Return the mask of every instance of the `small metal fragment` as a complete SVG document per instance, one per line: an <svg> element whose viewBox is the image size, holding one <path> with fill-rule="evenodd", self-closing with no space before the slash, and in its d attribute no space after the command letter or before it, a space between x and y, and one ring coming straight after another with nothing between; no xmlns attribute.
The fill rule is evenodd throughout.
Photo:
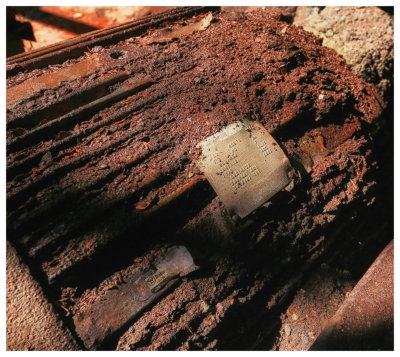
<svg viewBox="0 0 400 357"><path fill-rule="evenodd" d="M184 25L174 29L168 28L162 29L157 31L151 36L145 37L140 40L141 44L148 45L154 43L163 43L171 41L174 39L189 35L197 31L204 31L210 24L213 18L212 13L210 13L202 19L196 22Z"/></svg>
<svg viewBox="0 0 400 357"><path fill-rule="evenodd" d="M179 276L183 276L197 269L192 257L188 250L183 246L174 246L169 249L164 257L154 263L154 268L146 272L136 271L131 276L126 278L117 288L107 290L102 297L86 307L73 316L76 331L88 349L97 349L103 342L103 341L111 336L123 326L134 318L146 307L160 297L178 282Z"/></svg>
<svg viewBox="0 0 400 357"><path fill-rule="evenodd" d="M154 264L155 268L145 273L136 280L134 284L134 291L136 298L140 301L145 301L153 294L162 289L168 281L179 276L183 276L197 269L192 257L188 251L184 246L174 246L169 249L163 258Z"/></svg>
<svg viewBox="0 0 400 357"><path fill-rule="evenodd" d="M202 170L216 192L229 211L238 215L242 218L249 214L268 200L291 182L289 173L293 170L287 157L274 139L262 125L261 123L244 120L230 125L199 143L202 153L197 163Z"/></svg>

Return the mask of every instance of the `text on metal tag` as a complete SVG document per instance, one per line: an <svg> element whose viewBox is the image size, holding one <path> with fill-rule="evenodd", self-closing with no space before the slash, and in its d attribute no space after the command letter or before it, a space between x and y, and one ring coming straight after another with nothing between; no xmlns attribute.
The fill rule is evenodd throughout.
<svg viewBox="0 0 400 357"><path fill-rule="evenodd" d="M150 289L153 293L157 291L164 286L169 279L170 277L168 273L164 271L158 270L151 274L145 278L145 280L148 285Z"/></svg>
<svg viewBox="0 0 400 357"><path fill-rule="evenodd" d="M204 140L197 145L202 151L197 163L220 198L229 211L232 211L242 218L246 216L263 204L278 192L289 184L291 180L288 175L292 168L286 155L274 139L262 125L262 123L245 120L232 124Z"/></svg>

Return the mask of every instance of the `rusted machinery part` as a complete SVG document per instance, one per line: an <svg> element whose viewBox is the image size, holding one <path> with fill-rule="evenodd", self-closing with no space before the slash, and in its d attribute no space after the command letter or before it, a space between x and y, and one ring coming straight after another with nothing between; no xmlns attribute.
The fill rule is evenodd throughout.
<svg viewBox="0 0 400 357"><path fill-rule="evenodd" d="M164 18L165 16L165 12L160 15L146 16L140 19L110 27L94 31L69 39L32 51L28 53L22 53L8 58L6 63L11 64L16 62L23 57L23 60L30 59L38 56L44 54L48 53L56 49L63 49L69 46L69 45L78 43L89 39L93 39L93 36L102 36L116 32L131 27L133 23L134 25L147 23L150 17L151 20L156 20L161 17ZM172 13L180 12L178 13L186 12L188 8L192 10L198 10L198 8L193 7L182 7L184 8L174 9ZM171 11L168 12L171 14Z"/></svg>
<svg viewBox="0 0 400 357"><path fill-rule="evenodd" d="M328 322L325 328L311 347L310 350L393 350L394 346L394 244L393 239L381 253L355 287L349 294L336 313Z"/></svg>
<svg viewBox="0 0 400 357"><path fill-rule="evenodd" d="M13 75L24 69L29 70L46 66L51 64L63 62L64 60L78 57L90 48L94 46L107 46L130 37L139 35L150 29L158 26L167 21L175 21L208 11L218 9L207 7L180 7L156 15L143 17L143 18L109 28L98 30L67 40L26 53L22 53L11 57L7 59L7 76Z"/></svg>
<svg viewBox="0 0 400 357"><path fill-rule="evenodd" d="M7 118L7 129L24 128L31 128L42 122L46 122L59 116L67 113L81 105L87 104L92 101L101 97L106 93L107 87L112 85L118 82L126 80L129 76L129 72L123 72L105 78L81 89L80 91L71 93L61 97L54 103L46 103L45 107L30 111L21 113L13 117ZM16 103L31 97L32 93L31 93L16 101ZM23 82L20 86L28 93L27 87ZM9 93L9 97L14 97L14 88ZM42 81L46 90L48 87L46 81ZM56 89L60 84L61 80L55 86ZM86 76L86 71L81 74Z"/></svg>
<svg viewBox="0 0 400 357"><path fill-rule="evenodd" d="M356 214L366 211L376 198L376 164L369 134L381 111L376 89L358 79L334 51L323 47L313 35L285 22L280 13L260 10L252 13L213 13L214 20L206 30L161 43L142 44L138 41L126 41L103 48L97 55L107 57L118 51L124 54L93 72L95 76L63 82L55 89L45 90L8 108L9 119L20 117L33 106L38 111L58 102L50 98L52 91L66 95L79 92L83 83L99 84L99 77L130 73L128 80L137 83L150 75L154 82L119 100L78 118L73 127L49 135L44 131L22 149L15 145L8 151L8 201L7 224L8 235L44 274L52 288L67 306L72 317L99 301L121 275L126 280L139 268L147 269L156 256L173 244L186 246L201 269L176 287L170 294L123 329L111 345L120 349L228 348L249 338L252 328L264 318L269 308L280 301L281 292L297 284L300 273L328 249ZM298 158L296 184L291 192L280 192L245 221L233 221L193 161L196 144L229 124L243 118L259 120L274 136L294 163ZM39 122L29 125L19 118L24 127L7 127L10 142L45 125ZM47 67L35 72L22 73L8 79L9 89L34 77L51 73L54 69ZM124 86L124 81L110 85L102 98ZM239 318L244 328L234 332L229 326ZM71 111L83 108L71 100ZM185 26L174 21L165 28ZM61 118L54 114L47 123L56 122ZM93 347L101 349L103 341ZM197 22L197 16L186 21ZM72 64L61 64L62 70Z"/></svg>

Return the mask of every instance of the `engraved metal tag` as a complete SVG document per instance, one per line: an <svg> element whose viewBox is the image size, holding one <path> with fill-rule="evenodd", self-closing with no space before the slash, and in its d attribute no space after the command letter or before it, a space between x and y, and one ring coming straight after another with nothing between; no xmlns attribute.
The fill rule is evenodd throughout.
<svg viewBox="0 0 400 357"><path fill-rule="evenodd" d="M153 293L161 289L166 283L170 278L170 276L167 272L159 270L157 270L152 274L146 277L145 280L148 285L150 289Z"/></svg>
<svg viewBox="0 0 400 357"><path fill-rule="evenodd" d="M202 151L197 163L218 195L229 211L232 211L242 218L249 214L290 183L289 172L293 170L287 157L277 143L261 123L245 120L232 124L204 140L198 144Z"/></svg>
<svg viewBox="0 0 400 357"><path fill-rule="evenodd" d="M140 274L134 279L133 287L133 291L138 301L145 301L164 287L170 280L180 276L184 276L198 269L198 266L196 266L190 253L185 246L174 246L169 248L164 257L155 262L153 267L147 271Z"/></svg>

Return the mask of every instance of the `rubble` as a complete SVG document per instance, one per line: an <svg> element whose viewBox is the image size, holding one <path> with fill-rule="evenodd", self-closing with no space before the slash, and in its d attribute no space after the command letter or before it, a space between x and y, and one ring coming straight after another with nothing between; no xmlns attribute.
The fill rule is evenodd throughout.
<svg viewBox="0 0 400 357"><path fill-rule="evenodd" d="M393 98L393 81L394 35L393 17L381 9L375 6L356 7L348 6L337 7L333 6L325 7L298 7L294 19L294 24L298 25L322 38L324 45L334 49L345 58L351 67L364 81L375 84L387 103Z"/></svg>

